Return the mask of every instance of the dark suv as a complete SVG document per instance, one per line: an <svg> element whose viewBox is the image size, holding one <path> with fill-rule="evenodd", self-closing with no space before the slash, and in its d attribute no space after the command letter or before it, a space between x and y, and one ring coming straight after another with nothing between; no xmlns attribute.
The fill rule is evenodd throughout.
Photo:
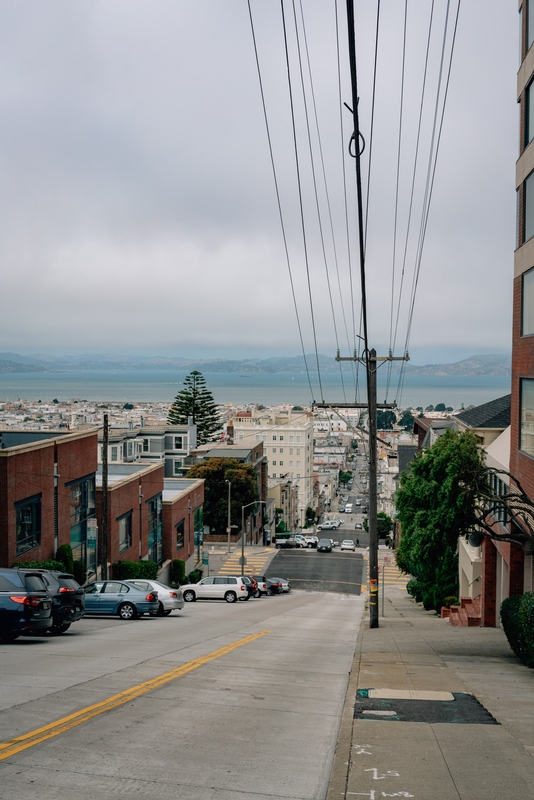
<svg viewBox="0 0 534 800"><path fill-rule="evenodd" d="M52 626L52 600L48 592L42 576L35 570L14 569L0 568L0 641L5 642L13 641L23 634L27 634L39 630L43 631Z"/></svg>
<svg viewBox="0 0 534 800"><path fill-rule="evenodd" d="M70 627L71 623L77 621L85 615L85 592L71 574L41 569L37 569L41 576L51 596L53 622L47 633L58 635L65 633Z"/></svg>

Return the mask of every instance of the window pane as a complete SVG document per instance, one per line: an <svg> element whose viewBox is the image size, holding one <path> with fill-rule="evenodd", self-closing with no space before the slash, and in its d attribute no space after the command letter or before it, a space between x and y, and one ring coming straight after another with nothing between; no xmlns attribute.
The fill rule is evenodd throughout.
<svg viewBox="0 0 534 800"><path fill-rule="evenodd" d="M523 379L521 382L521 428L520 449L529 455L534 457L534 380L530 379Z"/></svg>
<svg viewBox="0 0 534 800"><path fill-rule="evenodd" d="M524 209L524 240L527 241L534 236L534 172L527 177L525 184Z"/></svg>
<svg viewBox="0 0 534 800"><path fill-rule="evenodd" d="M525 98L526 107L525 110L525 146L527 146L532 140L534 136L534 81L532 81L526 89Z"/></svg>
<svg viewBox="0 0 534 800"><path fill-rule="evenodd" d="M528 0L527 7L527 50L529 49L534 41L534 0Z"/></svg>
<svg viewBox="0 0 534 800"><path fill-rule="evenodd" d="M522 336L534 334L534 268L523 274L522 281L522 309L521 332Z"/></svg>

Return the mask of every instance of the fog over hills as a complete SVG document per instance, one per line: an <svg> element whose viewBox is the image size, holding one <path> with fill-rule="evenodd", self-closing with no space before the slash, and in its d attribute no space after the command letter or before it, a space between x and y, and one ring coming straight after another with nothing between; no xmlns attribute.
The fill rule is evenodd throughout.
<svg viewBox="0 0 534 800"><path fill-rule="evenodd" d="M52 357L42 354L23 356L12 352L0 353L0 373L57 372L118 370L138 371L143 370L198 370L204 373L237 373L241 374L266 373L303 373L306 369L303 356L240 360L210 359L193 360L181 357L164 357L128 356L108 354ZM406 374L426 376L509 376L511 372L511 358L509 354L472 355L456 363L415 365L410 362L406 365ZM339 365L332 356L318 355L320 371L339 372ZM317 372L317 360L315 355L307 355L306 359L308 371ZM400 362L392 362L392 373L396 375L401 370ZM353 368L349 362L343 362L343 371L348 372Z"/></svg>

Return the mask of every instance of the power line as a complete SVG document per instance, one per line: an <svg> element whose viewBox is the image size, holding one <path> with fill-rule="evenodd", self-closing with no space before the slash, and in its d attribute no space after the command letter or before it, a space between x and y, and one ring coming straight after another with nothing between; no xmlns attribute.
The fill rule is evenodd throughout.
<svg viewBox="0 0 534 800"><path fill-rule="evenodd" d="M318 376L321 398L324 399L322 386L318 353L317 340L311 283L308 252L305 222L304 217L303 201L297 140L292 86L287 33L284 9L284 0L280 0L284 38L284 43L290 101L293 140L298 190L300 215L306 271L310 310Z"/></svg>
<svg viewBox="0 0 534 800"><path fill-rule="evenodd" d="M299 335L311 397L313 399L313 390L305 350L301 325L296 297L285 227L281 203L279 187L274 157L267 112L257 46L253 19L251 9L250 0L247 0L248 9L258 77L264 118L268 143L271 164L273 175L278 210L286 258L293 301Z"/></svg>

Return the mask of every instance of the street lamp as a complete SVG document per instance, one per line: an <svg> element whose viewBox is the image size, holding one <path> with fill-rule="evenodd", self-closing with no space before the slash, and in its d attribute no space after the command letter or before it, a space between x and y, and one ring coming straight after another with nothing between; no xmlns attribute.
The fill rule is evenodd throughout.
<svg viewBox="0 0 534 800"><path fill-rule="evenodd" d="M246 508L252 505L267 504L267 501L255 501L242 506L242 528L241 551L241 574L243 577L244 573L245 557L244 553L245 547L245 533L244 512Z"/></svg>

